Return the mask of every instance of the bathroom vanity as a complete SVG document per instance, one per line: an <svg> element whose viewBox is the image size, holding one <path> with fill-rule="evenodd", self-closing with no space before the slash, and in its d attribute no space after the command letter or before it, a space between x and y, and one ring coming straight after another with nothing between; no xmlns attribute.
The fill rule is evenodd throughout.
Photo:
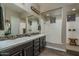
<svg viewBox="0 0 79 59"><path fill-rule="evenodd" d="M38 34L36 35L28 36L14 39L12 40L8 40L0 41L0 56L36 56L40 54L44 49L46 44L46 36L43 34Z"/></svg>

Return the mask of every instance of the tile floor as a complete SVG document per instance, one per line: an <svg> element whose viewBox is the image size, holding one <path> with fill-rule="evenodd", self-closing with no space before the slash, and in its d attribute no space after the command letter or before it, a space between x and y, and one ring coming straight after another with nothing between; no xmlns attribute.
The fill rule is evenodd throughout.
<svg viewBox="0 0 79 59"><path fill-rule="evenodd" d="M46 48L44 50L40 55L41 56L72 56L70 55L65 52L60 51L52 49Z"/></svg>

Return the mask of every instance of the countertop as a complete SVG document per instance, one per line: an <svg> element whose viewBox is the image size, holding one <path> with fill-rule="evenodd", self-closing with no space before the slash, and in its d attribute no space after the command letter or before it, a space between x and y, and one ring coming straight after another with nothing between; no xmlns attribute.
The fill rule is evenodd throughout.
<svg viewBox="0 0 79 59"><path fill-rule="evenodd" d="M67 44L66 45L66 49L79 52L79 46L74 46Z"/></svg>
<svg viewBox="0 0 79 59"><path fill-rule="evenodd" d="M26 43L31 41L35 39L46 35L44 34L36 34L38 35L34 35L25 37L17 38L18 39L8 40L0 41L0 51L8 49L15 46L21 45L22 43Z"/></svg>

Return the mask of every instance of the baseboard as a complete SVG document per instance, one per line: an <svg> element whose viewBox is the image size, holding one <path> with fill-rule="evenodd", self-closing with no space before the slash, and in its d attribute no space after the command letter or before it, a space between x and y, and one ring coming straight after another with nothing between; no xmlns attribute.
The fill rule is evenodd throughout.
<svg viewBox="0 0 79 59"><path fill-rule="evenodd" d="M46 48L49 48L61 51L66 52L66 50L64 49L54 47L50 46L46 46Z"/></svg>

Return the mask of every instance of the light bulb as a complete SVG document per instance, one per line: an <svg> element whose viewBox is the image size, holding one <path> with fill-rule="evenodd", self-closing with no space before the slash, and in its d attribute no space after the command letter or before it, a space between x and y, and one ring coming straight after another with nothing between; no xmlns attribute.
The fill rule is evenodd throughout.
<svg viewBox="0 0 79 59"><path fill-rule="evenodd" d="M72 11L76 11L76 8L72 8Z"/></svg>

